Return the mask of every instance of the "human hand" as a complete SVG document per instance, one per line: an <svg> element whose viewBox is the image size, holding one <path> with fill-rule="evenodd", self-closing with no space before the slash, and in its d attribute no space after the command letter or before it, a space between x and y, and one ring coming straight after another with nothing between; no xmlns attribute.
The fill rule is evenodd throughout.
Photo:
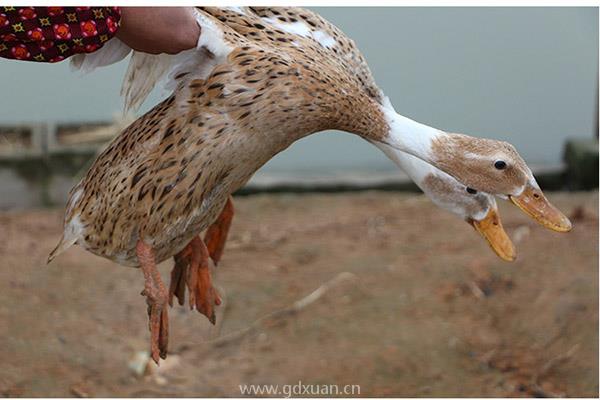
<svg viewBox="0 0 600 400"><path fill-rule="evenodd" d="M195 19L193 9L189 7L121 7L121 23L116 35L123 42L135 50L152 54L158 54L162 53L175 54L196 46L200 33L200 28Z"/></svg>

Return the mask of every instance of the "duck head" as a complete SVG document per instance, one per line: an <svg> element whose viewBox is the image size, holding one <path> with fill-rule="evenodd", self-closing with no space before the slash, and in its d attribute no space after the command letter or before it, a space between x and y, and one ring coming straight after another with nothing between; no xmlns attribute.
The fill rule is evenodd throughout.
<svg viewBox="0 0 600 400"><path fill-rule="evenodd" d="M547 228L560 232L568 232L572 227L568 218L564 215L546 199L529 168L512 145L501 141L473 137L462 134L445 132L419 123L396 113L388 100L382 110L388 129L380 141L394 148L411 154L429 163L450 175L464 185L478 191L508 199L536 221Z"/></svg>
<svg viewBox="0 0 600 400"><path fill-rule="evenodd" d="M560 232L566 232L571 230L572 226L568 218L549 202L543 193L529 168L513 146L507 142L471 137L466 135L445 133L432 141L431 151L435 164L445 171L451 171L453 176L461 182L476 190L495 194L502 198L506 198L539 223L547 228Z"/></svg>
<svg viewBox="0 0 600 400"><path fill-rule="evenodd" d="M424 193L428 197L438 206L456 215L470 224L484 238L495 253L505 261L513 261L516 257L516 251L502 224L494 197L490 195L465 186L449 175L418 158L383 144L372 142L379 148L399 167L405 172Z"/></svg>

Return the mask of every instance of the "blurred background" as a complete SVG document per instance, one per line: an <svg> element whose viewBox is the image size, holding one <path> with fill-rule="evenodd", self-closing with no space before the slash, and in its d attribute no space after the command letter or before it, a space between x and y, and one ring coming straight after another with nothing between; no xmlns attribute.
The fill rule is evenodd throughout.
<svg viewBox="0 0 600 400"><path fill-rule="evenodd" d="M463 132L478 136L506 140L514 144L537 175L552 177L565 171L564 154L567 139L583 139L588 142L597 136L598 48L598 14L596 8L409 8L349 8L329 7L315 9L354 39L366 58L379 85L391 99L399 113L426 124L452 132ZM121 81L127 66L127 60L85 76L71 71L67 62L50 65L1 60L0 69L4 77L0 111L0 179L5 183L0 202L0 208L24 207L29 205L64 204L65 194L74 182L71 175L104 143L122 127L122 103L119 96ZM287 188L301 189L379 186L394 187L406 181L391 162L376 149L354 135L328 132L306 138L276 157L257 173L247 190ZM2 169L22 149L35 164L31 169L24 160L18 169ZM144 113L167 94L157 89L139 112ZM72 166L66 171L52 162ZM121 123L111 129L104 128L117 120ZM551 182L557 189L568 182ZM595 188L598 179L596 174L590 178ZM37 190L40 181L44 190Z"/></svg>
<svg viewBox="0 0 600 400"><path fill-rule="evenodd" d="M160 370L147 365L146 314L139 271L122 268L75 248L47 268L41 266L60 236L62 212L68 191L101 148L136 116L122 116L119 91L127 60L84 76L69 70L68 61L52 65L0 60L2 80L0 95L0 333L6 339L0 342L0 394L14 396L240 396L238 384L254 383L277 384L359 384L363 396L598 396L598 8L570 7L544 8L329 7L313 9L342 29L362 50L377 81L400 114L441 129L509 141L515 145L553 201L574 220L574 231L565 235L544 231L512 206L500 205L505 226L520 253L516 263L502 263L468 225L432 206L382 153L355 136L332 131L303 139L269 162L236 197L237 214L217 280L227 300L220 310L218 327L210 328L204 317L177 307L172 313L171 354ZM328 288L323 297L299 314L252 323L274 311L284 309L323 285ZM140 109L140 115L166 95L157 89Z"/></svg>

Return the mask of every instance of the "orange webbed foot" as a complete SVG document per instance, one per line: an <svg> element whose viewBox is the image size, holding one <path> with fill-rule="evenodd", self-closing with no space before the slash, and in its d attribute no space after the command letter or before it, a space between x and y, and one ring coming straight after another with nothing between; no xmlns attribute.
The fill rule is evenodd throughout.
<svg viewBox="0 0 600 400"><path fill-rule="evenodd" d="M169 304L173 306L173 297L177 297L179 305L185 304L185 286L188 286L190 309L196 309L207 317L211 323L216 324L215 307L220 305L222 301L217 291L212 284L209 262L210 257L216 266L221 259L234 213L233 203L230 195L218 219L207 229L204 241L197 235L183 250L174 256L175 263L172 271L169 292Z"/></svg>
<svg viewBox="0 0 600 400"><path fill-rule="evenodd" d="M185 304L185 287L187 287L189 294L188 302L191 310L196 309L207 317L211 323L216 324L215 306L221 305L221 299L217 291L213 286L211 276L209 263L210 263L208 250L201 238L197 236L179 253L174 257L175 263L171 275L171 279L169 291L169 303L172 307L173 301L173 297L177 297L179 305Z"/></svg>
<svg viewBox="0 0 600 400"><path fill-rule="evenodd" d="M216 324L215 306L221 305L221 299L218 293L212 284L209 262L209 253L201 238L196 236L190 243L192 250L192 254L188 271L188 277L187 282L190 295L189 303L192 310L195 307L198 311L206 316L212 324Z"/></svg>

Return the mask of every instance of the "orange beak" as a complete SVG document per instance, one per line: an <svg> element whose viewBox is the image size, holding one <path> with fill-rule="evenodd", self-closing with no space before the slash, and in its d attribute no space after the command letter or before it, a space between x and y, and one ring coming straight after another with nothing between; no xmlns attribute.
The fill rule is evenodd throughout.
<svg viewBox="0 0 600 400"><path fill-rule="evenodd" d="M504 229L501 222L499 215L496 210L491 208L485 217L485 218L479 221L475 220L470 220L468 221L486 240L494 252L502 259L509 262L516 260L516 251L513 244Z"/></svg>
<svg viewBox="0 0 600 400"><path fill-rule="evenodd" d="M572 225L568 218L549 202L545 197L541 190L529 184L519 196L509 196L510 200L518 207L537 222L549 229L559 232L567 232L572 229Z"/></svg>

